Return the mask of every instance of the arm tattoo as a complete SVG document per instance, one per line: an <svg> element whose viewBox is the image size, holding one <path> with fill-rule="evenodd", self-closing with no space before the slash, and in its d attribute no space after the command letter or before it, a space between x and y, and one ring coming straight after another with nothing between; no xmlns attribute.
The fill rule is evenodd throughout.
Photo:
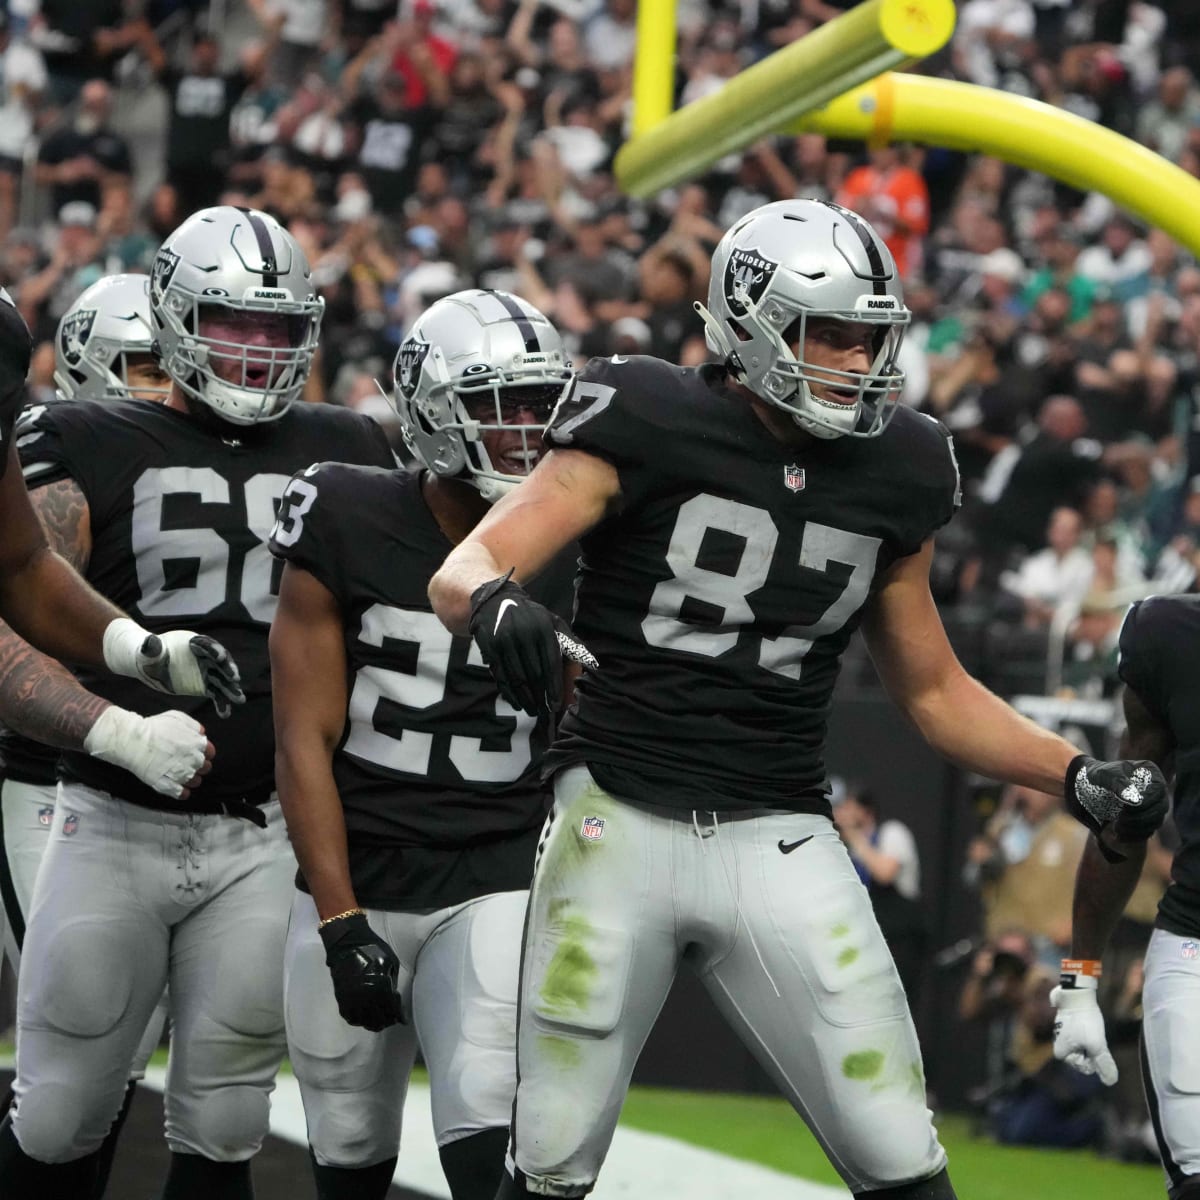
<svg viewBox="0 0 1200 1200"><path fill-rule="evenodd" d="M43 486L31 494L31 500L42 524L52 549L65 558L81 573L86 570L90 558L91 544L90 514L87 501L78 484L73 479L67 478Z"/></svg>
<svg viewBox="0 0 1200 1200"><path fill-rule="evenodd" d="M0 721L13 731L49 746L65 749L82 749L84 739L108 702L86 690L64 666L33 648L0 621Z"/></svg>
<svg viewBox="0 0 1200 1200"><path fill-rule="evenodd" d="M65 749L81 749L86 734L109 703L86 690L66 667L32 647L0 621L0 722L15 732L50 746ZM87 502L77 483L69 478L38 488L30 497L47 535L51 547L81 573L87 568L91 547L90 522Z"/></svg>

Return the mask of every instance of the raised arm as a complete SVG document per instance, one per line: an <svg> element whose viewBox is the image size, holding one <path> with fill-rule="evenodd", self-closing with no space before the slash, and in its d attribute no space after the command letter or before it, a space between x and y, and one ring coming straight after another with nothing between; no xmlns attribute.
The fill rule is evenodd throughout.
<svg viewBox="0 0 1200 1200"><path fill-rule="evenodd" d="M527 480L491 509L466 540L453 550L430 583L429 595L436 614L452 632L473 637L505 700L528 713L559 710L564 698L564 661L595 665L595 660L575 638L564 620L533 600L519 584L533 578L554 556L600 521L620 495L617 469L601 458L576 450L555 450L542 459Z"/></svg>
<svg viewBox="0 0 1200 1200"><path fill-rule="evenodd" d="M533 579L555 555L601 520L620 495L616 468L598 457L576 450L553 450L540 461L527 480L495 505L462 543L453 550L430 582L429 595L435 612L452 633L468 635L474 591L509 571L517 584Z"/></svg>

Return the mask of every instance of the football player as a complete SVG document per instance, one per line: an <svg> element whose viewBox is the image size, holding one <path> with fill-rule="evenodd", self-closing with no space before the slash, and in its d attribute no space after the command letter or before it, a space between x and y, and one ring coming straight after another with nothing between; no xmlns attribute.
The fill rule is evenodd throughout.
<svg viewBox="0 0 1200 1200"><path fill-rule="evenodd" d="M100 400L140 399L155 402L165 402L170 390L170 378L153 352L149 296L149 275L117 274L103 278L84 291L59 321L55 341L55 382L59 399Z"/></svg>
<svg viewBox="0 0 1200 1200"><path fill-rule="evenodd" d="M152 351L148 275L119 274L104 278L85 290L59 321L55 339L55 379L60 399L165 401L171 383ZM0 886L6 917L5 955L15 973L19 973L20 949L37 871L53 822L59 749L78 746L39 742L16 732L38 721L38 709L26 707L22 672L11 672L0 678L0 754L5 766L0 792L0 833L3 839L3 865L8 871ZM102 1178L106 1174L136 1083L159 1042L166 1016L165 1006L160 1004L150 1021L135 1058L125 1103L104 1144ZM101 710L108 702L97 701L65 670L59 673L58 686L82 704L92 699ZM165 795L178 796L181 789L159 773L141 779ZM18 419L18 438L22 420L31 427L40 410L35 406Z"/></svg>
<svg viewBox="0 0 1200 1200"><path fill-rule="evenodd" d="M284 973L288 1042L305 1109L320 1200L383 1200L395 1169L405 1093L418 1042L429 1070L436 1138L453 1200L491 1200L502 1176L515 1080L516 1002L521 933L536 844L549 802L537 768L549 741L551 714L526 715L506 703L468 637L451 637L430 610L427 583L448 552L538 460L545 421L573 378L558 333L538 309L504 292L468 290L438 301L415 323L396 355L394 400L418 473L324 464L297 475L286 492L270 548L286 561L271 638L279 793L301 870L292 910ZM530 587L551 612L570 612L576 556L568 549Z"/></svg>
<svg viewBox="0 0 1200 1200"><path fill-rule="evenodd" d="M1119 634L1119 674L1125 685L1122 702L1127 723L1120 751L1152 760L1175 775L1173 818L1181 840L1172 865L1172 881L1162 898L1144 964L1142 1046L1142 1075L1171 1200L1200 1200L1200 1071L1194 1049L1200 1041L1200 720L1195 663L1200 651L1200 595L1155 596L1132 605ZM1060 985L1050 994L1057 1010L1054 1055L1111 1086L1117 1079L1117 1067L1108 1049L1097 994L1103 950L1138 881L1144 860L1144 846L1134 846L1121 861L1093 837L1089 839L1077 869L1071 957L1063 961Z"/></svg>
<svg viewBox="0 0 1200 1200"><path fill-rule="evenodd" d="M150 277L150 316L157 354L172 383L166 403L70 401L48 405L22 427L21 452L40 515L55 543L105 594L139 614L154 630L185 615L201 630L222 637L241 661L246 700L212 735L220 753L202 792L169 803L122 768L73 752L62 757L59 800L26 931L18 993L18 1044L14 1106L0 1129L0 1194L86 1197L96 1182L98 1148L120 1109L137 1043L168 980L172 1035L165 1122L172 1161L163 1197L250 1197L250 1161L267 1129L268 1097L283 1050L282 962L294 864L274 790L267 635L277 596L277 570L266 544L283 491L294 472L320 456L385 467L395 462L378 425L347 410L298 403L315 353L323 308L299 245L272 217L252 210L221 206L197 212L166 238ZM155 708L121 685L82 670L79 679L92 690L146 714Z"/></svg>
<svg viewBox="0 0 1200 1200"><path fill-rule="evenodd" d="M704 318L718 362L687 370L647 356L592 360L554 414L545 437L552 450L516 492L489 512L431 580L433 607L454 634L470 633L506 697L530 712L558 693L560 627L520 586L571 538L583 539L575 628L600 665L586 668L546 765L557 772L551 823L536 869L524 942L512 1149L515 1170L498 1195L584 1196L596 1181L638 1053L686 956L729 1020L812 1129L852 1193L892 1200L941 1200L954 1195L926 1101L920 1050L898 976L858 877L830 819L823 748L827 713L843 650L860 622L886 687L936 749L977 772L1068 794L1101 814L1114 837L1145 837L1164 814L1164 785L1153 767L1134 798L1131 767L1101 772L1066 742L1027 721L965 673L948 644L927 584L934 532L952 517L960 488L949 436L941 425L896 403L904 379L894 360L909 316L890 251L864 220L834 205L801 199L764 205L737 222L717 246ZM1130 808L1113 794L1128 783Z"/></svg>
<svg viewBox="0 0 1200 1200"><path fill-rule="evenodd" d="M32 646L61 660L133 678L160 692L214 699L219 705L241 700L237 667L227 651L209 636L167 629L154 636L87 584L48 540L29 499L17 461L14 428L23 401L32 348L31 334L6 291L0 287L0 617L24 638L22 654ZM11 653L0 654L0 673L5 685L0 704L0 720L11 727L48 736L52 744L90 753L122 765L171 796L186 796L206 772L213 751L199 723L179 711L165 712L149 722L76 687L68 672L54 663L40 685L20 676L21 667ZM37 719L30 713L34 690L45 707Z"/></svg>

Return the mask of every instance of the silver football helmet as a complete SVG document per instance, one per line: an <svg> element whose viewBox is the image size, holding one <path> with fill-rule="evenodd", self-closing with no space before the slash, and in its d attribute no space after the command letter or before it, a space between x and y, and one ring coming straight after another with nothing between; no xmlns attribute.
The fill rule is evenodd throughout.
<svg viewBox="0 0 1200 1200"><path fill-rule="evenodd" d="M300 395L308 377L317 344L324 303L314 292L309 264L298 243L271 215L255 210L223 205L195 212L165 240L155 259L149 281L152 326L162 366L184 393L205 404L226 421L245 426L279 418ZM246 332L219 338L202 334L204 319L224 318L226 326L243 322ZM271 317L283 317L287 334L265 337L254 329L269 327Z"/></svg>
<svg viewBox="0 0 1200 1200"><path fill-rule="evenodd" d="M101 279L86 289L60 319L55 338L55 384L62 398L99 401L126 400L131 398L128 370L130 355L151 356L153 337L150 324L149 277L136 274L117 274ZM138 398L164 400L170 388L137 385Z"/></svg>
<svg viewBox="0 0 1200 1200"><path fill-rule="evenodd" d="M473 484L487 501L494 502L529 473L539 457L541 437L553 408L575 377L556 329L542 312L518 297L501 291L468 289L438 300L419 317L402 343L395 358L392 397L409 448L424 466L439 476L460 477ZM484 441L485 434L505 434L496 461ZM538 423L517 423L512 419L520 409L534 412Z"/></svg>
<svg viewBox="0 0 1200 1200"><path fill-rule="evenodd" d="M796 199L770 203L753 210L727 231L714 252L707 305L696 306L705 323L707 345L724 359L735 378L765 402L790 414L801 428L819 438L879 436L891 418L905 379L895 359L910 316L891 252L867 222L848 209L823 201ZM876 354L866 374L821 368L803 358L807 325L813 317L879 327L872 343ZM814 394L814 384L820 393L831 387L848 397L844 404Z"/></svg>

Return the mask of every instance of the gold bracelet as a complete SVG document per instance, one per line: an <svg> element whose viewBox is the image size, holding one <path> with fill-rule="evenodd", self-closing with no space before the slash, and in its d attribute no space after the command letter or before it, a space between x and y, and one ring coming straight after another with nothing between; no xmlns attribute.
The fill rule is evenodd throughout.
<svg viewBox="0 0 1200 1200"><path fill-rule="evenodd" d="M360 907L355 907L320 921L318 925L319 930L324 928L334 922L356 915L366 915L365 910Z"/></svg>

